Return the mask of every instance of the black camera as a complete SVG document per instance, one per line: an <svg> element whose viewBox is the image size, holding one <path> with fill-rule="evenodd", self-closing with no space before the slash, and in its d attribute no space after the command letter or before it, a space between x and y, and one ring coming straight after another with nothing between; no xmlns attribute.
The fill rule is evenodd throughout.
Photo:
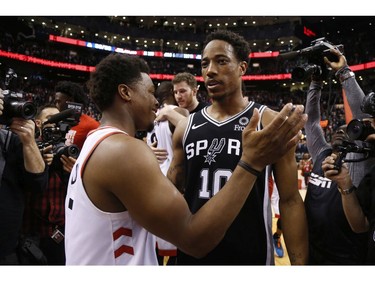
<svg viewBox="0 0 375 281"><path fill-rule="evenodd" d="M60 159L62 155L70 156L74 158L78 158L80 151L79 147L74 144L70 145L66 145L65 142L66 139L65 136L68 131L70 127L69 125L62 122L58 122L57 126L50 126L43 128L42 133L42 142L38 143L39 148L42 149L52 144L52 153L54 154L54 158L51 166L59 169L63 167Z"/></svg>
<svg viewBox="0 0 375 281"><path fill-rule="evenodd" d="M340 145L334 147L334 151L338 152L338 156L335 162L335 169L339 171L343 162L357 162L365 160L371 157L375 157L375 144L372 142L365 141L368 136L375 133L375 129L373 128L370 120L352 119L348 124L346 128L346 132L350 141L345 141ZM361 104L361 111L374 117L375 117L375 96L374 92L372 92L365 96ZM354 153L361 153L364 157L357 159L353 160L349 160L345 159L346 155L351 152Z"/></svg>
<svg viewBox="0 0 375 281"><path fill-rule="evenodd" d="M68 157L70 156L77 159L79 155L80 151L77 145L74 144L66 146L64 142L61 142L53 146L53 154L55 155L56 159L60 159L62 155L64 155Z"/></svg>
<svg viewBox="0 0 375 281"><path fill-rule="evenodd" d="M307 80L313 75L319 77L322 75L322 70L321 66L313 64L306 64L301 66L295 67L292 71L292 79L296 81L302 82Z"/></svg>
<svg viewBox="0 0 375 281"><path fill-rule="evenodd" d="M372 92L365 96L362 102L360 107L362 112L370 115L373 117L375 117L375 93L373 92Z"/></svg>
<svg viewBox="0 0 375 281"><path fill-rule="evenodd" d="M338 156L336 160L334 165L336 170L340 170L343 162L358 162L363 161L371 157L375 157L375 145L372 143L364 141L355 142L353 141L343 141L341 145L334 147L334 151L337 152ZM362 158L353 159L351 160L345 159L347 154L348 153L358 153L363 155Z"/></svg>
<svg viewBox="0 0 375 281"><path fill-rule="evenodd" d="M364 141L370 134L374 134L375 130L372 126L370 121L369 120L365 120L353 119L348 124L346 129L347 133L347 134L352 141L357 140Z"/></svg>
<svg viewBox="0 0 375 281"><path fill-rule="evenodd" d="M324 61L324 57L327 57L330 61L334 62L338 62L338 57L334 54L330 53L330 49L336 49L343 53L344 49L344 45L334 45L323 37L311 42L311 46L303 49L286 53L280 54L280 57L284 59L292 59L298 57L303 57L307 59L307 63L304 64L293 69L292 74L292 79L296 81L301 82L308 80L313 75L320 77L324 79L328 77L329 71Z"/></svg>
<svg viewBox="0 0 375 281"><path fill-rule="evenodd" d="M54 155L54 158L51 165L54 169L61 170L62 166L60 159L62 155L70 156L74 158L78 158L80 151L79 147L75 144L67 145L65 143L66 139L66 135L72 126L74 126L79 123L81 112L75 108L70 108L61 112L51 116L43 123L44 127L42 130L42 141L38 143L40 150L52 144L52 151Z"/></svg>
<svg viewBox="0 0 375 281"><path fill-rule="evenodd" d="M37 108L34 103L26 100L23 93L14 91L8 89L11 84L12 80L17 78L17 74L12 70L14 69L9 69L6 75L5 80L5 84L6 90L3 91L4 97L3 99L4 103L3 107L3 113L0 117L0 124L9 125L12 121L12 117L20 117L26 119L32 119L36 116Z"/></svg>

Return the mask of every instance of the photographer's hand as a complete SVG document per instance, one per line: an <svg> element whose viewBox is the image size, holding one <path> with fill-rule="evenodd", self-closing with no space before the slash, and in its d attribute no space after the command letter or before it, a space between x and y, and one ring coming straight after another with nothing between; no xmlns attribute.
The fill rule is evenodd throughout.
<svg viewBox="0 0 375 281"><path fill-rule="evenodd" d="M42 173L45 169L46 166L35 139L35 124L33 120L28 120L18 117L14 117L9 127L12 132L18 135L19 138L23 145L24 165L27 172L34 173Z"/></svg>
<svg viewBox="0 0 375 281"><path fill-rule="evenodd" d="M337 155L333 153L325 159L322 163L322 168L325 177L334 181L336 181L340 188L344 190L348 189L352 186L352 182L349 173L348 168L346 163L343 163L340 170L338 171L335 167L335 163L337 156Z"/></svg>
<svg viewBox="0 0 375 281"><path fill-rule="evenodd" d="M23 145L33 144L36 143L35 140L35 124L33 120L28 120L21 118L17 117L13 117L12 121L9 127L12 132L18 135Z"/></svg>
<svg viewBox="0 0 375 281"><path fill-rule="evenodd" d="M44 162L49 166L50 166L53 160L54 155L52 150L53 146L52 145L48 145L48 146L42 149L41 148L41 152Z"/></svg>
<svg viewBox="0 0 375 281"><path fill-rule="evenodd" d="M62 155L60 159L63 165L64 172L65 171L67 172L70 173L76 161L76 159L70 156L69 157L65 155Z"/></svg>
<svg viewBox="0 0 375 281"><path fill-rule="evenodd" d="M326 57L324 57L324 61L327 65L328 66L332 68L335 72L344 67L347 67L347 61L345 57L339 50L335 49L330 49L330 53L331 53L337 56L339 60L338 62L332 62Z"/></svg>

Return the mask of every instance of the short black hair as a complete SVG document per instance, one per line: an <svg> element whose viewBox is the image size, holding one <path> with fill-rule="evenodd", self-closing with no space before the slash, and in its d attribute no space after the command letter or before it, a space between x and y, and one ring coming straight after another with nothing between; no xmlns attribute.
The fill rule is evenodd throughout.
<svg viewBox="0 0 375 281"><path fill-rule="evenodd" d="M227 30L221 29L219 29L207 35L206 39L203 46L203 50L205 49L206 45L210 42L214 40L221 40L225 41L230 44L233 48L236 56L240 61L246 61L248 64L250 61L249 54L250 56L251 50L249 44L244 37L234 32Z"/></svg>
<svg viewBox="0 0 375 281"><path fill-rule="evenodd" d="M149 74L150 69L145 60L137 56L118 53L111 53L101 61L99 63L94 71L90 75L90 79L87 84L92 101L95 103L99 110L103 111L113 103L114 98L118 91L118 85L125 84L130 87L142 79L141 73Z"/></svg>
<svg viewBox="0 0 375 281"><path fill-rule="evenodd" d="M156 89L155 93L155 97L156 97L159 103L163 103L163 102L171 97L174 99L174 95L173 90L174 90L173 83L170 81L162 81Z"/></svg>
<svg viewBox="0 0 375 281"><path fill-rule="evenodd" d="M59 81L56 86L55 88L55 92L60 92L72 98L74 103L75 102L80 103L84 105L85 106L87 106L88 100L88 98L84 91L82 86L80 84L69 81Z"/></svg>

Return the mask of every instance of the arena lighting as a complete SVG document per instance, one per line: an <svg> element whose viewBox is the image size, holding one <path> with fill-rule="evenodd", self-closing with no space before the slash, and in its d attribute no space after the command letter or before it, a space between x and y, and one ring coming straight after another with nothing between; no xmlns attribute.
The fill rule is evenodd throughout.
<svg viewBox="0 0 375 281"><path fill-rule="evenodd" d="M250 81L271 80L290 80L291 78L291 74L289 73L287 74L278 74L260 75L249 75L243 76L243 78L242 79L246 81Z"/></svg>
<svg viewBox="0 0 375 281"><path fill-rule="evenodd" d="M279 56L279 51L275 51L271 52L257 52L251 53L249 57L252 58L273 58Z"/></svg>
<svg viewBox="0 0 375 281"><path fill-rule="evenodd" d="M368 69L375 68L375 61L371 62L369 62L367 63L361 64L350 66L351 70L354 71L358 71Z"/></svg>
<svg viewBox="0 0 375 281"><path fill-rule="evenodd" d="M113 46L96 43L90 42L53 35L49 35L49 40L61 43L74 45L84 47L97 49L99 50L103 50L111 52L117 52L131 54L140 56L159 57L175 58L186 59L194 59L201 60L201 54L194 54L178 53L166 52L164 53L160 51L151 51L129 50ZM276 51L274 52L254 52L249 55L250 58L273 58L278 56L280 52Z"/></svg>
<svg viewBox="0 0 375 281"><path fill-rule="evenodd" d="M29 63L32 63L39 64L52 67L59 68L74 70L86 72L90 72L94 70L95 68L96 67L76 64L67 63L61 62L42 59L25 55L14 53L9 52L0 50L0 57L4 57L21 61Z"/></svg>
<svg viewBox="0 0 375 281"><path fill-rule="evenodd" d="M86 72L91 72L95 70L95 66L88 66L47 60L29 56L0 50L0 57L4 57L21 61L31 63L39 64L52 67L74 70ZM247 75L243 76L243 80L249 81L274 80L291 80L291 76L290 72L285 74L279 74L257 75ZM370 69L375 68L375 61L374 61L363 64L355 65L349 67L353 70L351 71L357 71ZM151 79L164 80L172 80L175 75L165 74L150 74ZM196 76L197 81L203 82L203 78L200 76Z"/></svg>

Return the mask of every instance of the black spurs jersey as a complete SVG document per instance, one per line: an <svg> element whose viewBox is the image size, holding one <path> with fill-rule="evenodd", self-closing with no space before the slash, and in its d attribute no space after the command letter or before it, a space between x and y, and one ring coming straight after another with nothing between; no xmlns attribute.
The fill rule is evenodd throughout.
<svg viewBox="0 0 375 281"><path fill-rule="evenodd" d="M242 153L242 147L241 143L243 130L249 122L255 107L259 109L261 116L266 107L251 101L244 110L224 121L217 122L207 114L207 107L200 111L190 115L187 128L184 135L183 144L185 153L186 171L187 176L184 195L193 214L221 189L231 176L239 161ZM213 265L257 265L274 264L271 226L272 228L272 220L267 181L269 171L266 168L256 182L244 206L218 246L205 257L201 259L196 259L181 252L178 253L178 265L186 264ZM261 129L260 121L257 130Z"/></svg>

